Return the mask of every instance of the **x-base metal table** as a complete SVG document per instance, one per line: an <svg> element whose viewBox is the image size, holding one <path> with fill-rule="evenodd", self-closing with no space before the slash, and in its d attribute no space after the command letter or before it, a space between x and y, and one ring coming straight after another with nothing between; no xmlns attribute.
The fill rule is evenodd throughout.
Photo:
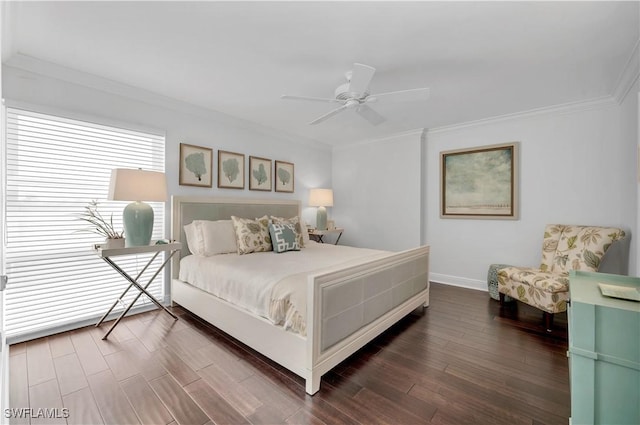
<svg viewBox="0 0 640 425"><path fill-rule="evenodd" d="M181 248L181 242L171 242L167 243L143 246L116 248L106 248L100 245L95 245L95 250L98 256L125 278L130 284L95 326L99 327L115 307L124 297L132 287L136 288L139 292L138 294L124 310L103 337L102 339L105 340L140 297L143 293L155 304L176 320L179 319L163 305L151 294L147 290L148 287L169 262L175 253L179 252ZM112 257L128 255L145 254L148 253L155 253L152 257L135 278L132 277L113 261ZM142 284L138 281L144 273L162 251L170 254L165 256L165 260L162 264L155 272L146 284Z"/></svg>

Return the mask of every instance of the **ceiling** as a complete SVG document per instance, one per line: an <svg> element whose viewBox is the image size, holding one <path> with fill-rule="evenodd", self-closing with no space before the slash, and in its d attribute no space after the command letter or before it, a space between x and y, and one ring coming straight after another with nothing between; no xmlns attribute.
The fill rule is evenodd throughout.
<svg viewBox="0 0 640 425"><path fill-rule="evenodd" d="M301 139L310 139L333 145L348 144L418 129L439 127L484 118L612 95L639 39L639 2L186 2L168 2L22 2L9 4L4 27L3 61L11 65L13 55L25 55L92 74L267 126ZM387 120L374 127L350 109L314 127L307 123L337 107L333 104L279 99L282 94L330 97L354 62L370 65L377 69L369 88L372 94L428 86L432 94L427 101L400 103L376 103L371 106Z"/></svg>

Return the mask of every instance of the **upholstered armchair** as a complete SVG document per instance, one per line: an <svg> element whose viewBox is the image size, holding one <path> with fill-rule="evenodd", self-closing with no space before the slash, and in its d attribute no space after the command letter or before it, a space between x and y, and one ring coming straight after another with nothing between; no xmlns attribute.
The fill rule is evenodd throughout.
<svg viewBox="0 0 640 425"><path fill-rule="evenodd" d="M566 311L566 305L569 295L569 270L598 271L602 259L609 248L613 243L625 237L625 232L619 228L567 225L546 225L542 250L542 261L539 268L517 267L508 267L498 270L498 287L501 304L503 304L505 295L535 307L543 311L546 329L550 333L553 321L553 314Z"/></svg>

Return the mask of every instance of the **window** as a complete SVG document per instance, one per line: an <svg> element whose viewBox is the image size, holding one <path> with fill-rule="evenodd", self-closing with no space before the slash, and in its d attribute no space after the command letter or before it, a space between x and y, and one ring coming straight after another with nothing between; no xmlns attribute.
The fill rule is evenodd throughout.
<svg viewBox="0 0 640 425"><path fill-rule="evenodd" d="M122 211L127 203L106 201L112 168L138 168L164 172L164 136L143 133L12 108L7 108L5 207L6 211L5 264L9 280L5 296L5 326L7 337L14 340L46 334L83 324L102 316L126 287L126 281L92 251L91 245L105 241L98 235L85 231L87 224L77 218L90 201L97 200L103 216L112 216L116 228L122 228ZM117 263L134 276L150 257L117 257ZM161 238L164 234L164 203L150 203L155 212L154 237ZM161 273L148 289L155 296L162 300L165 294L164 273ZM137 305L153 304L142 295ZM130 291L124 302L136 295L138 291ZM141 280L146 282L152 273L146 271Z"/></svg>

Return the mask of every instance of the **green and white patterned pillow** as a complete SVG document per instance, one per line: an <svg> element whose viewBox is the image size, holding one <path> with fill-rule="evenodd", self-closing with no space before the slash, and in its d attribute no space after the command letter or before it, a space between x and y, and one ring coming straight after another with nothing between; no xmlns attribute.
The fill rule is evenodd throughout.
<svg viewBox="0 0 640 425"><path fill-rule="evenodd" d="M306 229L302 230L302 224L298 216L295 216L287 219L280 217L271 216L270 218L272 223L277 224L289 224L293 225L295 230L299 246L301 248L305 247L304 237L304 233L307 233Z"/></svg>
<svg viewBox="0 0 640 425"><path fill-rule="evenodd" d="M250 219L246 219L234 216L231 217L235 232L239 255L255 252L263 252L272 250L272 245L269 233L269 220L266 215L254 220Z"/></svg>
<svg viewBox="0 0 640 425"><path fill-rule="evenodd" d="M271 237L273 249L276 253L280 253L290 251L300 251L300 246L298 240L298 236L294 224L281 224L271 223L269 226L269 232Z"/></svg>

